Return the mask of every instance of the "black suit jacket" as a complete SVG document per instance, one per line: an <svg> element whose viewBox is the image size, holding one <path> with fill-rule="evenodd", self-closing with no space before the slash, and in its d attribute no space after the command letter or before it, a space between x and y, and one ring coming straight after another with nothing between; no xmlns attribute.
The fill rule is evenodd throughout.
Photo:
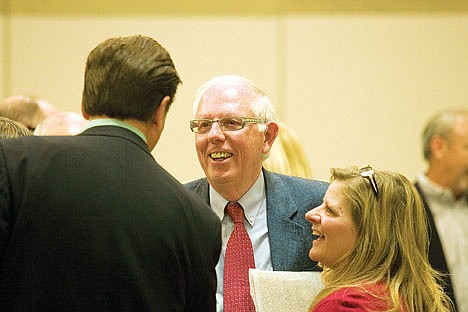
<svg viewBox="0 0 468 312"><path fill-rule="evenodd" d="M218 218L200 198L187 189L156 163L143 140L132 132L116 126L98 126L73 137L25 137L0 142L0 311L215 311L216 274L215 269L221 246L220 223Z"/></svg>
<svg viewBox="0 0 468 312"><path fill-rule="evenodd" d="M445 256L439 236L435 223L433 215L429 206L427 202L424 194L419 184L416 181L415 186L419 193L423 202L426 212L428 220L428 225L430 233L429 256L429 260L433 268L442 273L447 275L444 279L445 285L444 289L447 294L450 298L456 308L456 303L454 295L452 283L449 270L447 264Z"/></svg>

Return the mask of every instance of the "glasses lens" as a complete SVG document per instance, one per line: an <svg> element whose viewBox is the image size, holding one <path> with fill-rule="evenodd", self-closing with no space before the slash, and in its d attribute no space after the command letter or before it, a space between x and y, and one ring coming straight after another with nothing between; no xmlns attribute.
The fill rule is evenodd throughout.
<svg viewBox="0 0 468 312"><path fill-rule="evenodd" d="M244 123L241 117L228 117L228 118L224 118L219 120L218 122L221 128L226 131L233 131L242 129L244 127Z"/></svg>
<svg viewBox="0 0 468 312"><path fill-rule="evenodd" d="M190 128L192 132L197 132L198 128L197 130L197 125L195 120L191 120L190 123Z"/></svg>
<svg viewBox="0 0 468 312"><path fill-rule="evenodd" d="M209 120L201 119L197 120L191 120L190 122L190 126L191 130L195 133L203 133L209 131L211 127L213 121Z"/></svg>

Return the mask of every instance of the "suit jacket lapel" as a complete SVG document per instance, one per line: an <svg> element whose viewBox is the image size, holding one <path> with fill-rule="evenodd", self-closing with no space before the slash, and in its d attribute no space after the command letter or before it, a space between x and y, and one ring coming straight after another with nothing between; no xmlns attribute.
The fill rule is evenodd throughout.
<svg viewBox="0 0 468 312"><path fill-rule="evenodd" d="M206 178L202 178L193 182L189 183L189 188L190 188L195 192L209 205L210 205L209 191L209 186L208 182Z"/></svg>
<svg viewBox="0 0 468 312"><path fill-rule="evenodd" d="M290 193L290 188L280 177L280 175L263 170L265 180L267 213L267 221L271 254L271 258L273 269L279 271L294 270L303 270L310 269L310 263L302 263L309 260L307 258L297 256L304 253L304 246L310 245L310 241L303 242L303 240L311 237L310 228L306 228L302 225L294 221L298 214L298 205L295 197L297 194ZM209 185L206 178L202 178L188 183L187 186L198 194L209 206ZM299 216L301 219L305 216Z"/></svg>
<svg viewBox="0 0 468 312"><path fill-rule="evenodd" d="M289 193L289 187L281 180L279 176L264 170L265 183L267 200L267 219L271 252L272 265L274 270L290 270L295 267L294 261L297 261L297 255L301 254L303 246L299 241L306 235L303 231L310 231L292 220L298 215L298 205L293 194Z"/></svg>

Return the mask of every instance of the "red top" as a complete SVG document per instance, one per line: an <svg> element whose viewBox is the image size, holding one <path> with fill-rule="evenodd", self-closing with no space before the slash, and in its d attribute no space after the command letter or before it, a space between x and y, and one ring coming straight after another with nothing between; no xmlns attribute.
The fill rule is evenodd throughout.
<svg viewBox="0 0 468 312"><path fill-rule="evenodd" d="M370 294L356 287L348 288L342 288L330 294L318 303L313 310L313 312L331 312L329 311L337 312L360 311L364 312L373 311L386 311L391 308L392 304L389 291L383 287L383 284L378 284L370 291L382 298L377 298ZM404 308L400 310L404 312Z"/></svg>

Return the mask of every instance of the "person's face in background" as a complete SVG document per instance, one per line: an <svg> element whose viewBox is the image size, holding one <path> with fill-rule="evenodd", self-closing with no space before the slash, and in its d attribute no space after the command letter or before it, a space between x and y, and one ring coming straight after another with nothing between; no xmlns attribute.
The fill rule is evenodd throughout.
<svg viewBox="0 0 468 312"><path fill-rule="evenodd" d="M441 157L440 161L444 163L445 169L445 174L450 178L448 187L452 189L456 197L458 197L464 194L468 193L468 116L459 116L453 130L453 131L445 141L445 143L442 147Z"/></svg>
<svg viewBox="0 0 468 312"><path fill-rule="evenodd" d="M326 193L322 204L306 213L306 219L312 223L312 230L314 235L319 236L313 241L313 245L309 253L309 257L313 260L318 261L326 267L333 268L338 260L353 250L357 240L357 229L352 217L352 213L350 204L348 200L343 194L341 190L345 182L338 180L334 180L330 185Z"/></svg>
<svg viewBox="0 0 468 312"><path fill-rule="evenodd" d="M269 151L273 142L267 139L264 131L259 130L258 124L248 124L242 129L235 131L224 131L220 128L219 124L215 122L207 133L195 133L195 143L199 161L210 183L215 189L223 185L232 184L241 189L252 185L260 173L263 160L263 155ZM227 117L256 117L251 110L251 104L252 97L247 88L238 82L227 82L218 84L207 90L200 102L196 114L195 119L221 119Z"/></svg>

